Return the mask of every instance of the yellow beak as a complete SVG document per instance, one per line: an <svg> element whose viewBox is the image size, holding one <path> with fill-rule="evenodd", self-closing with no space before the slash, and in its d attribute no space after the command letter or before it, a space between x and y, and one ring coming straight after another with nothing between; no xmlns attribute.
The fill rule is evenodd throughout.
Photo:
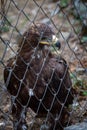
<svg viewBox="0 0 87 130"><path fill-rule="evenodd" d="M45 41L43 41L43 40L38 43L40 44L47 45L51 45L55 44L58 40L59 39L55 36L57 35L53 35L52 37L52 41L51 42Z"/></svg>
<svg viewBox="0 0 87 130"><path fill-rule="evenodd" d="M49 42L45 41L40 41L39 44L47 45L51 44Z"/></svg>

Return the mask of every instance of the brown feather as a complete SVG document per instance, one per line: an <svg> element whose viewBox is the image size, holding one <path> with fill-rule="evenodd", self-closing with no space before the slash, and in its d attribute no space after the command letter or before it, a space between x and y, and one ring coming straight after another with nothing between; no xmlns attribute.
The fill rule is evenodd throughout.
<svg viewBox="0 0 87 130"><path fill-rule="evenodd" d="M17 96L16 97L15 102L17 109L16 109L14 104L12 110L13 118L15 114L15 118L18 120L22 117L20 117L23 107L22 105L25 105L26 107L30 107L37 115L41 117L45 116L49 112L55 118L50 121L50 122L51 126L50 125L49 130L53 129L55 123L51 123L55 121L56 115L59 115L62 110L62 112L56 123L55 128L55 130L64 130L61 126L61 124L64 128L64 122L66 122L65 115L67 114L66 109L69 104L72 104L73 100L73 92L72 85L70 77L68 70L68 66L65 60L62 58L51 53L50 46L46 45L39 45L39 40L42 39L50 39L54 33L51 28L47 25L43 24L36 24L38 25L34 25L27 30L23 35L22 39L20 40L19 45L18 53L17 57L14 57L8 61L6 69L4 71L4 77L7 88L11 95ZM23 124L26 123L25 118L23 123L22 118L17 127L17 130L23 130L22 127Z"/></svg>

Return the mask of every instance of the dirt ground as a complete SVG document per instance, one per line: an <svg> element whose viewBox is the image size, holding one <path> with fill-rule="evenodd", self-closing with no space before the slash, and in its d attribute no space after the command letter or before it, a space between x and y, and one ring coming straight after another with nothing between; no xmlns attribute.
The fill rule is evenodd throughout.
<svg viewBox="0 0 87 130"><path fill-rule="evenodd" d="M41 0L36 0L36 4L34 1L21 0L21 2L17 0L15 0L15 3L9 1L6 4L6 12L7 18L11 25L8 23L4 24L6 25L5 30L0 33L1 37L4 39L5 43L7 43L10 45L4 44L1 40L0 43L0 93L0 126L2 122L4 122L6 127L5 130L12 130L12 123L11 119L12 119L10 112L11 106L10 100L10 96L4 87L3 76L4 65L5 65L7 60L15 55L17 50L17 41L20 37L18 31L17 33L17 29L22 34L33 22L36 23L40 22L41 23L46 23L50 25L56 33L61 43L61 51L60 55L64 57L68 63L69 65L73 86L78 92L77 101L73 104L72 108L72 112L71 116L72 120L72 124L74 124L82 121L87 118L87 72L85 72L85 70L87 71L87 45L81 43L81 34L80 36L81 30L81 24L79 20L75 18L72 14L72 11L69 9L72 7L71 4L66 8L64 8L62 12L58 6L57 3L53 3L53 2L49 0L45 0L44 2ZM28 125L32 125L32 122L31 117L35 115L29 108L27 117ZM40 125L42 121L39 119L35 119L35 127L37 127L37 130Z"/></svg>

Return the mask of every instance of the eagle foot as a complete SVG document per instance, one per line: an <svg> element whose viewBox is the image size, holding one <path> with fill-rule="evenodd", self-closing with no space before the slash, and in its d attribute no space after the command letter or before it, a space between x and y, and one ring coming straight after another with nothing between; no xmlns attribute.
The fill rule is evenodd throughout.
<svg viewBox="0 0 87 130"><path fill-rule="evenodd" d="M28 125L25 123L20 122L20 123L16 121L13 123L13 126L14 130L28 130Z"/></svg>
<svg viewBox="0 0 87 130"><path fill-rule="evenodd" d="M41 124L40 130L49 130L49 126L47 124L43 124L42 126Z"/></svg>

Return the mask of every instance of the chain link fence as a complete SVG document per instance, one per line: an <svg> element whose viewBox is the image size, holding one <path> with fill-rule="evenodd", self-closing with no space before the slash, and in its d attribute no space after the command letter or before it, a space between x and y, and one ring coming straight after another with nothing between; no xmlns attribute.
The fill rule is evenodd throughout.
<svg viewBox="0 0 87 130"><path fill-rule="evenodd" d="M20 0L22 1L14 0L1 0L0 3L0 129L3 130L28 130L26 129L33 130L63 130L67 126L82 122L87 119L87 4L86 0L52 0ZM28 55L29 51L25 52L21 54L23 48L26 40L29 34L24 32L32 26L37 27L38 23L47 25L47 29L51 27L55 33L61 44L60 53L57 47L52 46L51 49L45 48L47 52L46 53L44 59L41 57L42 53L36 49L32 54L33 56L29 58L27 62L23 59L23 55ZM60 68L58 68L58 72L60 72L60 75L56 74L55 79L54 78L54 74L56 70L55 55L58 57L62 57L66 60L58 60L58 65ZM60 63L62 67L63 61L66 68L63 75L61 79L58 78L63 73L59 71L59 69L65 69L59 66ZM37 58L37 63L33 62L37 69L34 70L32 63L34 56L38 57ZM4 72L5 68L10 74L7 74L6 83L4 80ZM48 62L49 53L52 53L53 57L51 62ZM47 78L45 72L46 71L51 76L47 79L41 79L43 76ZM18 64L20 67L24 66L24 71L23 68L18 70L14 71ZM52 63L53 67L52 73L50 72L49 67ZM67 72L69 68L70 79L67 79ZM73 95L70 88L71 85L75 92ZM7 90L8 86L10 86L10 94ZM65 96L63 92L67 90L67 94ZM68 80L72 81L72 86L68 81ZM35 99L31 100L33 95L35 96ZM39 41L44 37L41 35ZM68 98L71 94L70 102ZM46 86L45 89L40 87ZM28 79L26 75L31 77ZM58 84L58 88L54 87ZM32 89L31 84L34 84ZM41 99L40 94L43 94ZM15 95L15 88L17 92ZM29 97L27 99L27 92ZM25 122L25 115L27 120ZM35 47L38 48L39 44ZM64 96L63 102L61 101ZM34 49L33 45L31 49ZM46 62L50 64L46 65ZM45 31L47 30L44 26ZM73 102L71 101L74 97ZM40 115L38 114L41 110ZM23 40L25 36L25 41ZM55 80L53 83L53 78ZM66 83L64 82L66 78ZM18 123L20 125L18 128ZM48 41L45 42L48 44ZM21 78L18 76L21 75ZM57 82L60 81L60 84ZM45 85L42 84L45 82ZM67 102L69 102L67 106ZM23 42L20 44L18 43ZM27 117L26 113L27 111ZM53 124L53 126L50 125Z"/></svg>

